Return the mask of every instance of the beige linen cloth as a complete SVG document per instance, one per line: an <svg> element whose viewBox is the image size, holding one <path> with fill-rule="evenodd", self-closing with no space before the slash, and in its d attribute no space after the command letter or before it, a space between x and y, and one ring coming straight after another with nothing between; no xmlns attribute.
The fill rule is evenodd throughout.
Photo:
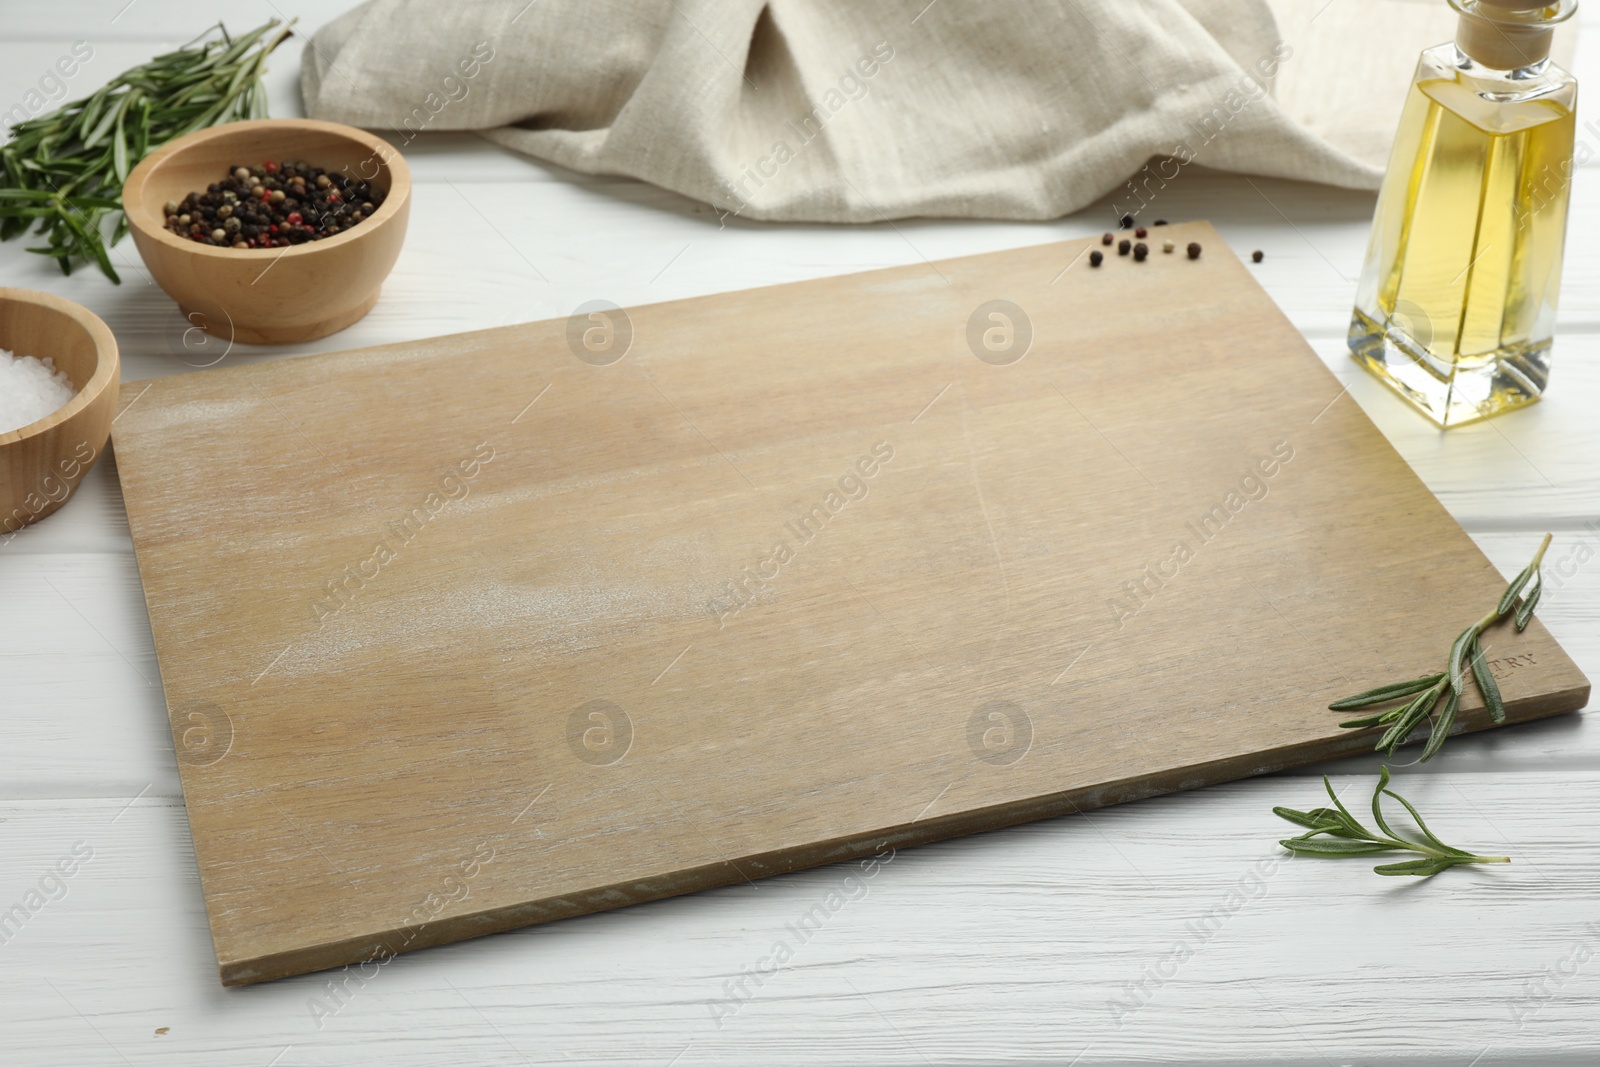
<svg viewBox="0 0 1600 1067"><path fill-rule="evenodd" d="M472 130L513 149L585 173L633 176L749 219L865 222L916 215L1046 220L1106 196L1129 209L1191 165L1368 189L1376 186L1418 50L1452 37L1455 16L1443 0L571 0L373 0L321 28L304 51L302 90L308 116L390 131L401 150L423 131Z"/></svg>

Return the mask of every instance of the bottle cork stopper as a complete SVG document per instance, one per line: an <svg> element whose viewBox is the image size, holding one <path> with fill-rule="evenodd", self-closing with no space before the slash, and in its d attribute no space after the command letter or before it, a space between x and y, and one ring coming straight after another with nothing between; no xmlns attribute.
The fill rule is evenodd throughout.
<svg viewBox="0 0 1600 1067"><path fill-rule="evenodd" d="M1550 53L1554 26L1572 13L1568 5L1554 3L1550 0L1456 0L1451 4L1460 14L1456 38L1456 46L1477 63L1498 70L1510 70L1528 66L1546 59ZM1553 17L1544 19L1529 15L1550 8L1558 8Z"/></svg>

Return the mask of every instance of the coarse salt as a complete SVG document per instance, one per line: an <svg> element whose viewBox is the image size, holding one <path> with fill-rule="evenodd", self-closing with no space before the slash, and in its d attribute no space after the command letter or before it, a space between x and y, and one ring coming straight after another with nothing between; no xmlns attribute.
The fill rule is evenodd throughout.
<svg viewBox="0 0 1600 1067"><path fill-rule="evenodd" d="M0 348L0 434L13 431L45 417L65 406L77 392L69 377L63 372L57 370L51 358L40 359L30 356L15 356L10 352Z"/></svg>

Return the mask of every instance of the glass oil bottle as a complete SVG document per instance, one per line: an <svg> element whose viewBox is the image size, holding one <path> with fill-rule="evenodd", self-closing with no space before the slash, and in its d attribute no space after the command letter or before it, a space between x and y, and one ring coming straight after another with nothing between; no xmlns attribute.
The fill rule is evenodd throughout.
<svg viewBox="0 0 1600 1067"><path fill-rule="evenodd" d="M1349 333L1352 356L1443 428L1472 422L1537 401L1547 385L1566 226L1575 132L1576 80L1548 59L1553 27L1574 13L1577 0L1449 0L1460 16L1456 40L1421 53L1380 194Z"/></svg>

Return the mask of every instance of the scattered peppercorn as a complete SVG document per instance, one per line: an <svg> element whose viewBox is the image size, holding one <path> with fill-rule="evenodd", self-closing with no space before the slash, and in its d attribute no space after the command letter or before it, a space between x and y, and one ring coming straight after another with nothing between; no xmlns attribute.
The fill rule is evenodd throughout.
<svg viewBox="0 0 1600 1067"><path fill-rule="evenodd" d="M1135 222L1133 216L1125 214L1120 218L1120 228L1125 230L1134 228Z"/></svg>
<svg viewBox="0 0 1600 1067"><path fill-rule="evenodd" d="M1117 248L1119 255L1128 255L1131 249L1131 241L1124 239L1119 241Z"/></svg>
<svg viewBox="0 0 1600 1067"><path fill-rule="evenodd" d="M1254 250L1251 255L1252 261L1255 263L1259 263L1263 261L1264 257L1264 253L1260 250Z"/></svg>
<svg viewBox="0 0 1600 1067"><path fill-rule="evenodd" d="M1135 231L1135 237L1142 239L1148 236L1148 230L1144 227L1138 227Z"/></svg>
<svg viewBox="0 0 1600 1067"><path fill-rule="evenodd" d="M1197 242L1190 242L1187 246L1187 255L1190 260L1196 260L1200 257L1202 250L1201 245Z"/></svg>
<svg viewBox="0 0 1600 1067"><path fill-rule="evenodd" d="M1165 240L1163 243L1163 252L1170 254L1175 250L1176 245L1174 241L1170 240Z"/></svg>
<svg viewBox="0 0 1600 1067"><path fill-rule="evenodd" d="M1101 241L1102 245L1110 246L1114 243L1115 239L1112 233L1108 232L1103 234Z"/></svg>
<svg viewBox="0 0 1600 1067"><path fill-rule="evenodd" d="M1099 267L1103 261L1103 255L1098 249L1090 252L1088 259L1091 267Z"/></svg>
<svg viewBox="0 0 1600 1067"><path fill-rule="evenodd" d="M1137 242L1133 248L1133 256L1136 261L1144 261L1147 257L1149 253L1149 247L1143 242Z"/></svg>
<svg viewBox="0 0 1600 1067"><path fill-rule="evenodd" d="M370 217L384 201L384 192L362 180L329 173L306 162L269 161L255 167L237 166L230 168L224 179L178 201L165 204L167 230L200 243L239 249L285 247L336 235Z"/></svg>
<svg viewBox="0 0 1600 1067"><path fill-rule="evenodd" d="M1168 225L1168 221L1164 219L1158 219L1153 222L1152 226L1163 226Z"/></svg>

